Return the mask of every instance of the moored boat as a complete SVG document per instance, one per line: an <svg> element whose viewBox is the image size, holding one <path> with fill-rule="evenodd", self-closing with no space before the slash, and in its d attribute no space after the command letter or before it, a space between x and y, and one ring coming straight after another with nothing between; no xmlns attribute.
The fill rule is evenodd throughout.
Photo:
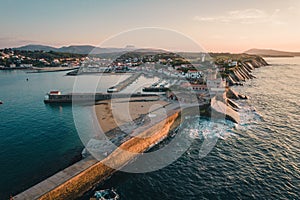
<svg viewBox="0 0 300 200"><path fill-rule="evenodd" d="M118 89L114 86L107 89L108 94L109 93L118 92Z"/></svg>

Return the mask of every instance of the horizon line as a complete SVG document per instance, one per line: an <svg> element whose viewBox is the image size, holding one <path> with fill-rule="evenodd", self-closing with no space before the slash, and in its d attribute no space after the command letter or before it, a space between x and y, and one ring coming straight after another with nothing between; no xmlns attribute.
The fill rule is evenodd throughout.
<svg viewBox="0 0 300 200"><path fill-rule="evenodd" d="M96 48L100 48L107 49L109 48L114 49L124 49L128 46L133 46L134 48L141 49L147 49L147 47L135 47L135 45L133 45L129 44L124 47L102 47L92 44L80 44L72 43L74 44L55 45L51 45L39 43L37 44L33 43L29 43L27 44L18 46L10 47L5 47L0 48L1 50L6 49L15 49L28 46L42 46L59 49L59 48L75 46L90 46ZM236 54L240 53L241 54L247 52L245 51L254 50L266 50L279 51L289 53L300 53L300 49L299 51L294 51L283 49L262 48L257 48L253 47L255 48L250 48L246 50L241 52L223 51L213 51L209 50L205 52L208 53L231 53ZM175 51L178 52L197 52L195 51L189 51L184 50L180 51ZM155 49L154 47L153 49ZM159 49L158 47L157 49Z"/></svg>

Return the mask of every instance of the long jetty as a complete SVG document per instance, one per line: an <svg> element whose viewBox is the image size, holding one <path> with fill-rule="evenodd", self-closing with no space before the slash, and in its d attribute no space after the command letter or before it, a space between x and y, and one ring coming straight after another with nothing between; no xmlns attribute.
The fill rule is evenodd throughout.
<svg viewBox="0 0 300 200"><path fill-rule="evenodd" d="M153 146L167 137L171 128L176 124L182 112L171 105L170 109L166 118L162 120L161 116L157 116L154 124L146 125L138 129L137 137L134 137L124 142L115 150L109 155L101 161L88 157L63 170L25 191L13 197L14 200L21 200L28 199L32 200L36 199L43 200L49 200L78 199L86 192L92 189L94 186L110 177L116 171L135 159L139 153L143 153Z"/></svg>
<svg viewBox="0 0 300 200"><path fill-rule="evenodd" d="M115 98L121 98L140 97L144 97L157 96L156 94L152 94L132 93L134 94L126 93L70 93L66 94L48 94L48 98L43 101L46 103L59 103L86 102L92 102L104 100L107 100Z"/></svg>

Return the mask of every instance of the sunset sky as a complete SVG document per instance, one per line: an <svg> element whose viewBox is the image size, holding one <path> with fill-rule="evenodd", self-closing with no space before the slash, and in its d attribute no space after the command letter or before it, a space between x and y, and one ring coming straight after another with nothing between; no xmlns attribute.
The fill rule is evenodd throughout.
<svg viewBox="0 0 300 200"><path fill-rule="evenodd" d="M191 38L208 51L219 52L242 52L251 48L264 48L291 51L300 51L300 0L294 0L218 0L189 0L185 1L173 0L166 1L160 0L145 1L141 0L117 0L113 1L95 0L53 0L49 1L35 0L0 0L0 22L1 26L0 37L0 48L13 47L29 44L40 44L58 47L79 44L98 45L106 39L123 31L143 27L158 27L175 30ZM139 43L133 45L139 46Z"/></svg>

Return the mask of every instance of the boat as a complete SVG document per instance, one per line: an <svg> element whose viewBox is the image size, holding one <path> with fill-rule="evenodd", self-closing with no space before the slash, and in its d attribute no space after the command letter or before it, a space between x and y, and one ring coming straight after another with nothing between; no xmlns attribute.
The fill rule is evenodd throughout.
<svg viewBox="0 0 300 200"><path fill-rule="evenodd" d="M118 89L114 86L107 89L108 94L109 93L118 92Z"/></svg>
<svg viewBox="0 0 300 200"><path fill-rule="evenodd" d="M119 199L119 196L114 189L103 189L105 190L100 190L95 192L93 197L91 198L89 199L91 200L95 200L93 199L100 200L115 200Z"/></svg>
<svg viewBox="0 0 300 200"><path fill-rule="evenodd" d="M3 103L0 99L0 104L4 104Z"/></svg>

